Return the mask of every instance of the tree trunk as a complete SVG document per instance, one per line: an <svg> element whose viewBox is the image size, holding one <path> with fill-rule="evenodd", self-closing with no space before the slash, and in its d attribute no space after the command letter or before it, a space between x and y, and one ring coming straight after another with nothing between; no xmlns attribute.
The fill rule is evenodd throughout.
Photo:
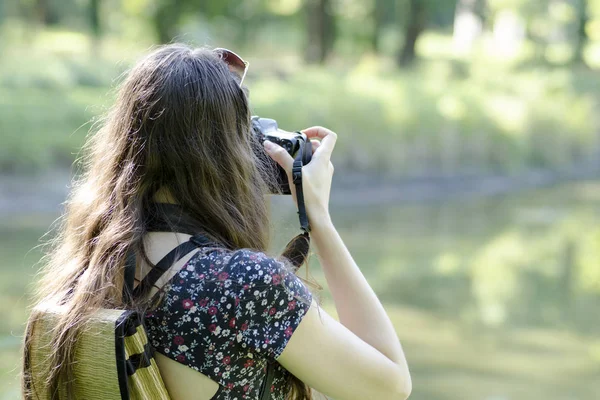
<svg viewBox="0 0 600 400"><path fill-rule="evenodd" d="M35 12L37 16L39 22L43 25L47 25L48 23L48 9L47 0L37 0L35 4Z"/></svg>
<svg viewBox="0 0 600 400"><path fill-rule="evenodd" d="M331 4L330 0L307 0L305 4L305 10L307 26L307 43L305 53L305 60L309 63L324 63L332 49L335 39L335 21L331 9Z"/></svg>
<svg viewBox="0 0 600 400"><path fill-rule="evenodd" d="M91 53L93 57L98 57L100 49L100 38L102 33L102 29L100 21L100 15L99 11L100 5L100 0L90 0L89 9L89 18L90 28L92 33L91 40Z"/></svg>
<svg viewBox="0 0 600 400"><path fill-rule="evenodd" d="M52 8L47 0L35 0L35 13L39 22L43 25L47 26L52 25L56 25L59 21L59 17L56 12Z"/></svg>
<svg viewBox="0 0 600 400"><path fill-rule="evenodd" d="M152 18L153 24L160 43L169 43L177 34L177 27L182 11L182 0L175 0L171 3L158 6Z"/></svg>
<svg viewBox="0 0 600 400"><path fill-rule="evenodd" d="M386 9L384 0L374 0L371 15L373 22L373 29L371 39L371 46L372 50L376 53L380 53L380 38L384 23Z"/></svg>
<svg viewBox="0 0 600 400"><path fill-rule="evenodd" d="M405 40L402 48L398 56L397 62L400 67L407 67L413 64L416 58L416 53L415 49L417 40L425 28L427 20L427 7L423 0L410 0L410 8L405 30Z"/></svg>
<svg viewBox="0 0 600 400"><path fill-rule="evenodd" d="M573 62L578 63L584 63L584 59L583 54L586 45L588 41L588 37L585 29L589 18L587 11L588 4L588 0L577 0L578 17L577 40Z"/></svg>
<svg viewBox="0 0 600 400"><path fill-rule="evenodd" d="M100 0L90 0L89 11L89 20L91 31L93 36L97 38L101 36L101 27L100 23L99 12Z"/></svg>

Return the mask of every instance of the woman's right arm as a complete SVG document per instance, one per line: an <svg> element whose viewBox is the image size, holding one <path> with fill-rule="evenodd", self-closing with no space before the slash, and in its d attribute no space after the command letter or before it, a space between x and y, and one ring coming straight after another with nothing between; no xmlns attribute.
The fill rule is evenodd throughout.
<svg viewBox="0 0 600 400"><path fill-rule="evenodd" d="M314 302L296 329L277 361L300 379L320 392L337 400L382 399L404 400L410 395L412 388L409 370L399 340L389 319L381 304L351 257L334 227L313 227L313 237L318 248L319 255L338 313L340 322L336 321Z"/></svg>
<svg viewBox="0 0 600 400"><path fill-rule="evenodd" d="M303 168L303 190L314 244L337 310L340 322L336 321L314 302L296 329L277 361L301 380L320 392L337 400L364 399L370 398L383 399L406 399L413 388L405 356L394 328L382 305L353 259L331 221L328 210L329 192L333 170L330 158L337 136L326 128L316 127L303 131L311 138L319 138L322 142L314 144L315 152L312 162ZM282 148L265 146L270 155L290 173L293 160Z"/></svg>

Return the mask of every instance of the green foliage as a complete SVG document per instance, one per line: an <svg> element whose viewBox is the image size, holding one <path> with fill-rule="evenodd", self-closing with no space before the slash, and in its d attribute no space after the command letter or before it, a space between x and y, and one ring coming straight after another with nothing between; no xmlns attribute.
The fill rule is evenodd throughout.
<svg viewBox="0 0 600 400"><path fill-rule="evenodd" d="M112 83L117 81L123 70L123 65L92 60L80 51L80 47L87 48L79 35L48 33L48 41L41 39L26 50L22 48L6 48L6 57L0 60L0 132L2 139L0 150L0 171L34 171L58 165L71 165L91 125L92 119L101 113L113 94L109 89ZM53 49L46 45L59 37L66 47Z"/></svg>
<svg viewBox="0 0 600 400"><path fill-rule="evenodd" d="M369 171L404 176L470 173L517 172L530 167L562 169L597 156L598 146L595 132L600 128L594 110L598 101L600 77L571 68L552 69L542 66L522 68L496 64L485 57L476 58L469 64L453 60L445 60L431 53L444 45L428 45L430 58L423 61L419 69L399 72L384 59L365 56L352 66L323 68L306 66L287 69L283 64L273 68L272 62L257 55L249 57L252 65L248 81L254 113L278 119L282 129L293 130L316 124L330 127L341 134L335 161L347 171ZM90 120L103 112L112 95L112 89L128 63L117 63L109 58L99 61L87 57L88 43L76 34L49 32L47 40L40 38L29 51L7 48L8 57L0 61L0 130L4 139L0 155L0 170L33 170L56 164L68 165L72 162L91 125ZM111 52L124 59L122 45L110 45ZM48 48L45 44L57 42L63 47ZM427 41L446 40L434 37Z"/></svg>
<svg viewBox="0 0 600 400"><path fill-rule="evenodd" d="M542 70L521 72L492 70L489 65L473 69L469 78L455 77L452 63L434 61L420 70L401 73L378 67L376 62L365 61L353 69L331 73L316 69L306 69L284 80L266 76L251 84L252 98L257 113L276 117L284 128L297 129L307 124L320 124L330 127L340 133L339 159L347 168L364 169L389 173L400 168L403 174L438 173L449 167L453 173L471 170L512 172L530 166L561 168L596 155L595 134L598 124L594 111L596 99L588 94L576 93L571 87L572 74L567 71L550 72Z"/></svg>

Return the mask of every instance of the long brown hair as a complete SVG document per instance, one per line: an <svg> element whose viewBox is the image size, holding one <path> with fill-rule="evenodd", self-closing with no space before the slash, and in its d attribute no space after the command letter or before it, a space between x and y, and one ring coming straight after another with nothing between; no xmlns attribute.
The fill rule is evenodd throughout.
<svg viewBox="0 0 600 400"><path fill-rule="evenodd" d="M260 162L253 147L259 145L252 137L248 99L238 80L218 54L207 48L192 48L180 43L157 47L134 66L120 86L115 104L104 117L97 132L90 135L84 146L80 165L84 171L76 177L49 252L43 259L44 269L38 288L38 302L60 305L66 309L52 337L46 385L53 398L57 398L58 388L72 382L73 346L87 319L99 308L127 308L122 295L125 259L130 248L147 260L143 247L143 239L148 210L157 191L166 189L209 237L229 248L247 248L266 252L270 239L270 220L264 196L268 187L266 167ZM310 388L292 375L289 385L288 399L312 399ZM23 375L23 396L29 399L30 378L25 360ZM35 311L29 317L23 356L27 357L31 326L37 317Z"/></svg>

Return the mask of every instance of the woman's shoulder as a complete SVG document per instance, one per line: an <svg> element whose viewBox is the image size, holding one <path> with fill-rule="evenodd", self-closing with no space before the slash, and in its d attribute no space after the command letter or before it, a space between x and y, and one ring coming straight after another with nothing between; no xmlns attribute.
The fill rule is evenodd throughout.
<svg viewBox="0 0 600 400"><path fill-rule="evenodd" d="M279 263L275 258L269 256L264 252L245 248L237 249L231 249L224 247L205 247L190 259L190 264L202 263L203 264L208 264L214 267L216 266L224 268L236 268L243 265L254 264L258 264L267 266Z"/></svg>
<svg viewBox="0 0 600 400"><path fill-rule="evenodd" d="M271 297L278 298L289 297L289 300L299 297L310 303L312 296L311 292L301 279L293 272L289 266L279 259L270 256L263 252L244 249L233 253L230 259L228 271L233 286L241 289L238 293L242 299Z"/></svg>
<svg viewBox="0 0 600 400"><path fill-rule="evenodd" d="M268 255L264 252L250 249L243 248L231 252L228 264L233 271L241 272L253 270L271 270L279 268L283 266L282 262Z"/></svg>
<svg viewBox="0 0 600 400"><path fill-rule="evenodd" d="M309 290L296 274L281 260L271 256L262 251L244 248L240 249L221 249L215 249L191 260L186 271L199 278L200 286L213 285L220 286L229 296L244 297L258 290L262 293L266 290L277 292L281 291L310 298Z"/></svg>
<svg viewBox="0 0 600 400"><path fill-rule="evenodd" d="M254 280L264 276L281 275L290 272L283 262L275 258L268 255L264 252L245 248L239 249L229 249L228 248L212 248L204 252L199 252L189 260L186 270L195 272L224 277L239 283L243 283L249 280Z"/></svg>
<svg viewBox="0 0 600 400"><path fill-rule="evenodd" d="M228 254L227 270L231 275L232 279L239 283L256 284L254 283L270 284L272 283L276 285L282 280L285 275L292 273L282 261L268 255L264 252L248 249L239 249Z"/></svg>

